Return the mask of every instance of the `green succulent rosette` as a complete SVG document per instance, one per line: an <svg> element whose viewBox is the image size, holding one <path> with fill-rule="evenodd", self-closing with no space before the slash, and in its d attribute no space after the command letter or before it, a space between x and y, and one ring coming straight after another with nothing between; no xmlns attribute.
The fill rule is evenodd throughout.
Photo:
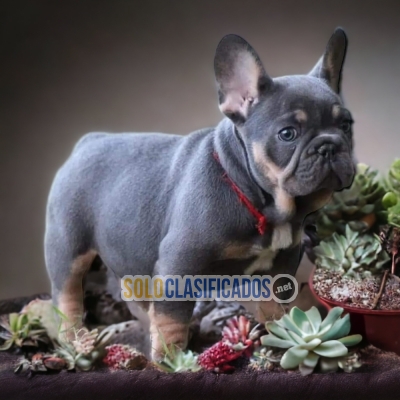
<svg viewBox="0 0 400 400"><path fill-rule="evenodd" d="M335 233L330 237L320 242L320 244L313 249L316 257L315 262L317 268L322 268L330 271L339 273L343 276L358 279L362 279L381 272L384 267L389 263L390 259L389 255L384 250L377 235L368 233L362 233L353 231L348 224L345 229L345 235L340 235Z"/></svg>
<svg viewBox="0 0 400 400"><path fill-rule="evenodd" d="M384 221L384 217L382 199L385 194L385 189L379 177L379 172L364 164L357 164L357 172L353 182L350 188L334 193L330 202L318 212L317 222L316 224L318 238L323 239L328 237L335 233L344 234L346 225L349 225L353 230L363 232L375 227L377 223Z"/></svg>
<svg viewBox="0 0 400 400"><path fill-rule="evenodd" d="M350 324L349 313L341 318L343 312L343 308L337 307L331 309L323 321L317 308L313 307L305 312L294 306L289 314L285 314L280 320L266 322L266 328L269 333L261 338L262 345L275 347L283 349L288 349L281 358L280 364L283 369L293 369L298 367L301 373L305 375L312 373L318 364L323 372L338 370L342 357L348 355L348 347L358 344L362 339L361 335L357 334L348 336L350 329Z"/></svg>

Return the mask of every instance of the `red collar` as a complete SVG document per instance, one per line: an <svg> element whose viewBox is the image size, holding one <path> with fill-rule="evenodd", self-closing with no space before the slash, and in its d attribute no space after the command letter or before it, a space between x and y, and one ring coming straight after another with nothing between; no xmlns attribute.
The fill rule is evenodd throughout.
<svg viewBox="0 0 400 400"><path fill-rule="evenodd" d="M222 176L225 181L229 184L232 189L238 196L240 202L242 202L251 214L257 221L256 227L260 235L264 235L266 228L267 222L266 218L252 203L231 178L228 176L225 170ZM217 151L213 153L214 158L219 164L223 168L220 161Z"/></svg>

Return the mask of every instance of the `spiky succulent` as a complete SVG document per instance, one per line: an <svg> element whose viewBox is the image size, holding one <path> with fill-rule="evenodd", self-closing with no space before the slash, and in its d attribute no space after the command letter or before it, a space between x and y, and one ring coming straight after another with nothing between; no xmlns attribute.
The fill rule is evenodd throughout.
<svg viewBox="0 0 400 400"><path fill-rule="evenodd" d="M323 321L317 308L313 307L309 310L305 312L294 306L289 314L285 314L280 320L266 322L266 328L269 334L261 337L261 343L265 346L270 346L288 350L283 355L280 361L280 366L285 369L294 369L298 367L301 373L305 375L312 373L315 367L320 363L323 371L335 371L339 366L339 361L348 354L348 350L347 346L353 346L359 343L362 339L361 335L353 335L347 336L350 331L350 319L348 314L340 318L343 312L343 308L337 307L331 309L326 318ZM325 362L329 359L329 363Z"/></svg>
<svg viewBox="0 0 400 400"><path fill-rule="evenodd" d="M335 232L344 234L347 223L353 230L362 232L366 231L375 226L382 217L382 209L383 211L382 199L385 193L385 189L378 178L378 171L364 164L358 164L357 168L357 172L352 185L350 188L334 193L330 202L319 211L316 223L318 238L323 239L329 237Z"/></svg>
<svg viewBox="0 0 400 400"><path fill-rule="evenodd" d="M345 235L334 234L314 248L315 259L315 263L318 268L324 268L333 272L337 272L344 276L358 279L367 277L380 272L384 266L388 265L389 256L383 249L378 236L368 233L362 233L354 231L347 225L345 229Z"/></svg>
<svg viewBox="0 0 400 400"><path fill-rule="evenodd" d="M222 333L222 339L206 350L199 356L199 363L204 369L211 370L215 372L225 372L233 370L235 368L231 364L231 362L243 356L249 357L252 354L254 342L259 338L259 333L258 326L255 326L250 332L250 321L244 316L242 315L238 317L234 317L227 321Z"/></svg>
<svg viewBox="0 0 400 400"><path fill-rule="evenodd" d="M99 334L97 329L90 331L86 328L77 329L75 328L71 328L73 332L74 338L72 341L68 340L58 340L58 343L55 348L55 354L56 356L64 359L67 363L67 369L71 370L77 368L84 371L90 370L103 354L105 351L104 349L110 338L110 334L106 329Z"/></svg>
<svg viewBox="0 0 400 400"><path fill-rule="evenodd" d="M38 346L39 342L48 343L49 341L46 331L41 324L39 319L24 313L12 313L0 320L0 327L4 329L0 333L0 339L4 340L3 344L0 345L0 350L7 350L14 346L22 347L23 346Z"/></svg>

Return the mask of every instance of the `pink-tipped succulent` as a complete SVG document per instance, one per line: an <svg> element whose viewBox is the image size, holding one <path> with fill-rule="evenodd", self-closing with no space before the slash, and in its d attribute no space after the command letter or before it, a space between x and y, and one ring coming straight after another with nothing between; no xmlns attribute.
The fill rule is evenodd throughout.
<svg viewBox="0 0 400 400"><path fill-rule="evenodd" d="M116 370L121 369L142 369L146 367L148 361L144 355L128 345L114 344L106 347L107 353L102 362L112 369Z"/></svg>
<svg viewBox="0 0 400 400"><path fill-rule="evenodd" d="M227 325L223 329L222 334L223 336L221 340L205 351L199 356L198 361L201 366L205 369L217 372L225 372L233 370L234 366L229 363L243 356L250 357L252 353L254 342L258 337L256 330L256 326L250 333L250 321L244 316L239 317L235 317L227 321Z"/></svg>

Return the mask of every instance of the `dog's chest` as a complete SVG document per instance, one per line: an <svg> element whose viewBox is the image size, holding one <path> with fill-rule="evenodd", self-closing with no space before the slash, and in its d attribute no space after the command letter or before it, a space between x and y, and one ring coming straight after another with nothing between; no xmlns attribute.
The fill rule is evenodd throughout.
<svg viewBox="0 0 400 400"><path fill-rule="evenodd" d="M289 248L293 243L293 234L292 225L287 223L274 227L270 244L264 247L263 244L258 241L250 247L248 257L257 257L247 269L246 267L245 274L252 274L257 271L267 271L271 269L273 265L273 262L278 252L283 249Z"/></svg>

